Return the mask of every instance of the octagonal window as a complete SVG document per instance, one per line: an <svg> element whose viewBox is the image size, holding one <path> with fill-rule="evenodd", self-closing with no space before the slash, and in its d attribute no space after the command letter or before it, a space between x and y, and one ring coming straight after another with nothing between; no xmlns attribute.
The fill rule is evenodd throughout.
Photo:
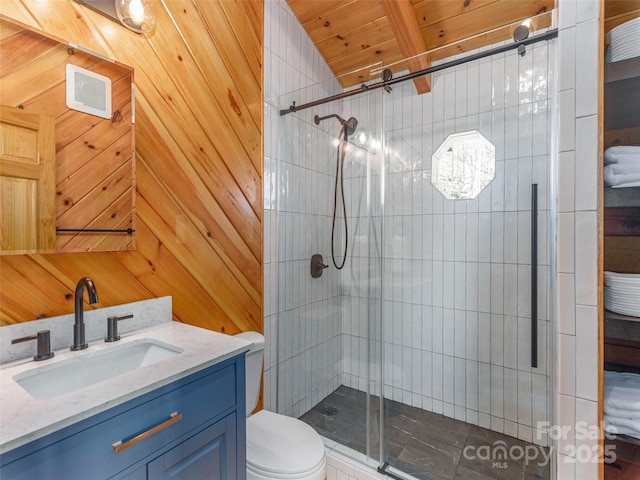
<svg viewBox="0 0 640 480"><path fill-rule="evenodd" d="M431 182L441 193L446 199L473 199L495 178L495 146L478 131L469 131L449 135L433 154L432 161Z"/></svg>

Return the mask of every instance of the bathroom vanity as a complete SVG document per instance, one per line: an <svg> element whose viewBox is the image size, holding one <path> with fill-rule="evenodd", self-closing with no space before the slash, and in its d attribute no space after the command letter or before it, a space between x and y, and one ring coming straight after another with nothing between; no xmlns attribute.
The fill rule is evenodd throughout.
<svg viewBox="0 0 640 480"><path fill-rule="evenodd" d="M72 352L67 349L57 350L53 359L37 363L28 358L3 364L0 373L1 428L0 435L0 479L64 479L73 478L96 479L154 479L165 478L198 479L205 478L244 479L246 475L245 392L245 353L251 344L233 337L170 321L123 334L118 346L96 339L84 352ZM97 370L85 380L85 385L64 381L65 369L79 369L74 378L86 376L85 370L106 361L118 369L118 358L134 359L130 352L141 349L140 345L149 347L143 364L130 371L116 372L112 377L93 382L102 375L112 375ZM49 386L47 377L60 378L72 391L66 392L53 382ZM24 379L36 378L35 387Z"/></svg>

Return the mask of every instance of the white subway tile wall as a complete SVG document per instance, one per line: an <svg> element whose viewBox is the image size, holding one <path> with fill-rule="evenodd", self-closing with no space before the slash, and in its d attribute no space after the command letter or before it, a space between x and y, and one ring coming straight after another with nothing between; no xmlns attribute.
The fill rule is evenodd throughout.
<svg viewBox="0 0 640 480"><path fill-rule="evenodd" d="M560 27L556 63L558 73L559 103L558 183L558 296L557 307L558 329L557 337L558 373L556 424L570 430L567 436L558 440L557 450L558 480L589 480L598 478L599 464L575 458L576 452L595 447L585 435L576 435L577 421L596 429L598 422L598 360L598 297L597 293L598 237L597 205L598 193L598 119L598 94L599 20L602 4L597 0L561 0L558 6Z"/></svg>
<svg viewBox="0 0 640 480"><path fill-rule="evenodd" d="M264 106L265 112L264 141L264 329L266 342L265 351L264 408L296 416L301 415L340 385L341 363L341 319L339 273L328 268L320 279L312 279L309 274L309 261L313 253L327 255L330 250L328 236L331 226L333 159L330 141L314 126L295 121L289 116L279 115L283 95L313 84L306 94L324 96L339 87L335 79L321 85L321 80L332 79L331 72L283 0L266 0L264 14Z"/></svg>

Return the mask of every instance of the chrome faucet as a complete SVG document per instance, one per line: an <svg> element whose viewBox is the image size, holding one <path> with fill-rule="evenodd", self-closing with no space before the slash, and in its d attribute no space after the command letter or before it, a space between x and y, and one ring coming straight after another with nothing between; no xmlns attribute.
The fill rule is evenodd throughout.
<svg viewBox="0 0 640 480"><path fill-rule="evenodd" d="M73 331L73 344L70 349L74 351L85 349L89 346L85 341L85 328L83 316L83 302L84 288L86 287L88 292L90 305L98 302L98 296L97 291L93 282L90 277L83 277L78 281L75 292L75 319Z"/></svg>

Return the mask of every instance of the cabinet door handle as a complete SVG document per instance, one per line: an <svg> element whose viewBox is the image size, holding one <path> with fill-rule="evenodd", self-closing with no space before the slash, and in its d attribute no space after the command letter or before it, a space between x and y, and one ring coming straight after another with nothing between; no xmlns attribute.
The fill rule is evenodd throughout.
<svg viewBox="0 0 640 480"><path fill-rule="evenodd" d="M150 437L172 425L182 420L183 416L176 411L170 414L168 419L161 423L141 433L127 439L120 440L112 444L112 447L115 451L116 455L122 452L128 448Z"/></svg>

